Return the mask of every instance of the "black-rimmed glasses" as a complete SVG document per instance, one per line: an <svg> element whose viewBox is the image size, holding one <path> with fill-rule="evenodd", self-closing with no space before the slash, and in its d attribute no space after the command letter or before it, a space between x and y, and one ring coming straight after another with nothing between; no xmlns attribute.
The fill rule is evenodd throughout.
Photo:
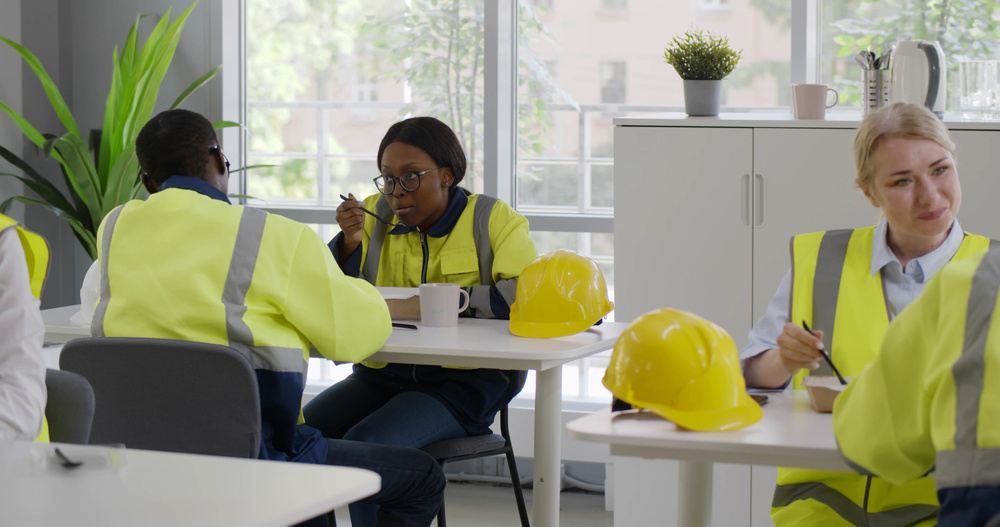
<svg viewBox="0 0 1000 527"><path fill-rule="evenodd" d="M210 147L210 151L218 151L222 156L226 168L227 174L230 172L230 163L225 155L221 150L220 145L214 145Z"/></svg>
<svg viewBox="0 0 1000 527"><path fill-rule="evenodd" d="M393 193L397 181L402 189L409 192L416 191L419 187L421 180L421 176L429 172L439 169L443 167L437 167L419 172L409 172L402 174L398 177L382 175L372 179L380 193L388 195Z"/></svg>

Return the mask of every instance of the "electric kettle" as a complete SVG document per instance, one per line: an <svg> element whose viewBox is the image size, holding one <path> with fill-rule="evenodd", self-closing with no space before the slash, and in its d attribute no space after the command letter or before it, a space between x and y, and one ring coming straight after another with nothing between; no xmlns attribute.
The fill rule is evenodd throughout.
<svg viewBox="0 0 1000 527"><path fill-rule="evenodd" d="M891 74L889 102L904 102L924 105L940 117L944 115L946 99L946 75L944 54L938 41L898 41L892 50L889 67Z"/></svg>

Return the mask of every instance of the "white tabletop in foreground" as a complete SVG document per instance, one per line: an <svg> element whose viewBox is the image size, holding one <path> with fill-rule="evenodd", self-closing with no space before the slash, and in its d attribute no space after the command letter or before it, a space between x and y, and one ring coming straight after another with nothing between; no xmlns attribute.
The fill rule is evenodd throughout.
<svg viewBox="0 0 1000 527"><path fill-rule="evenodd" d="M300 522L375 493L380 489L380 479L374 472L353 468L121 449L88 446L47 444L18 441L0 441L0 525L112 527L120 526L173 527L182 525L188 527L230 525L251 526L283 526ZM84 466L66 470L56 462L52 454L56 445L71 458L85 460Z"/></svg>
<svg viewBox="0 0 1000 527"><path fill-rule="evenodd" d="M832 414L812 411L805 390L787 390L781 393L771 393L761 421L743 429L725 432L694 432L681 430L673 423L648 412L614 415L607 409L567 423L568 435L577 439L611 444L611 454L641 457L729 463L796 467L827 470L850 471L837 449L832 423Z"/></svg>

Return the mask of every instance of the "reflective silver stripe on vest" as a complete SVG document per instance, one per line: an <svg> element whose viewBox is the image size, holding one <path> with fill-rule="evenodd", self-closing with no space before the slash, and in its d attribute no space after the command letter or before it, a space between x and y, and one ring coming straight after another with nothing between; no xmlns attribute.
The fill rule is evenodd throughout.
<svg viewBox="0 0 1000 527"><path fill-rule="evenodd" d="M267 213L251 207L244 207L222 295L222 301L225 308L228 345L244 354L251 362L255 369L283 372L306 372L302 349L283 347L255 346L252 331L243 319L247 309L245 303L246 295L252 281L267 218Z"/></svg>
<svg viewBox="0 0 1000 527"><path fill-rule="evenodd" d="M866 514L863 508L832 488L822 483L811 482L777 486L772 503L772 507L782 507L787 506L798 500L812 499L825 505L842 518L853 525L860 526L866 525L872 527L900 527L912 525L937 514L938 507L933 505L915 504L879 512L870 512Z"/></svg>
<svg viewBox="0 0 1000 527"><path fill-rule="evenodd" d="M936 466L934 474L935 481L939 489L954 487L989 486L1000 486L1000 448L985 449L944 451L938 452L936 458Z"/></svg>
<svg viewBox="0 0 1000 527"><path fill-rule="evenodd" d="M820 244L813 281L813 323L810 328L815 331L822 330L824 334L824 340L827 344L834 342L834 324L839 294L839 289L849 242L854 231L849 229L828 231L824 235ZM825 361L821 361L818 369L809 375L833 375L832 370ZM834 351L831 346L830 351L832 357ZM796 324L802 321L791 321Z"/></svg>
<svg viewBox="0 0 1000 527"><path fill-rule="evenodd" d="M489 231L489 222L493 208L497 200L491 197L483 195L477 195L473 219L473 236L480 268L480 285L493 286L492 271L494 258Z"/></svg>
<svg viewBox="0 0 1000 527"><path fill-rule="evenodd" d="M1000 481L1000 456L995 449L979 451L977 439L980 405L983 392L986 344L1000 286L1000 254L990 252L982 259L973 276L967 307L962 352L952 369L956 393L954 451L942 452L938 455L936 479L939 487L968 486L977 485L979 480Z"/></svg>
<svg viewBox="0 0 1000 527"><path fill-rule="evenodd" d="M376 283L381 252L385 237L388 231L388 227L384 223L376 221L367 247L364 264L361 272L364 279L372 284ZM376 201L375 214L389 222L393 215L391 207L383 195Z"/></svg>
<svg viewBox="0 0 1000 527"><path fill-rule="evenodd" d="M489 231L489 221L496 199L485 195L477 195L473 219L473 237L479 263L480 281L481 285L493 286L492 269L494 258ZM370 283L375 284L377 278L380 255L388 230L386 225L376 221L373 231L369 240L361 276ZM388 221L392 218L392 210L383 195L377 202L375 213Z"/></svg>
<svg viewBox="0 0 1000 527"><path fill-rule="evenodd" d="M100 299L98 304L95 309L91 324L91 334L96 337L104 337L104 321L110 298L110 288L108 276L108 265L110 246L112 235L118 219L124 207L124 204L112 210L107 217L101 242L101 257L100 270L101 274L100 285Z"/></svg>

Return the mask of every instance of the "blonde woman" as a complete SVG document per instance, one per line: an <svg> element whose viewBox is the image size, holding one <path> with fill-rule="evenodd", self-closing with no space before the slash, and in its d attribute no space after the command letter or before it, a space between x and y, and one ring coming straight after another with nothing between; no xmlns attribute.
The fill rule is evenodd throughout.
<svg viewBox="0 0 1000 527"><path fill-rule="evenodd" d="M992 240L963 232L957 220L962 197L953 143L944 124L924 106L898 103L866 115L855 136L854 149L858 188L883 215L877 225L855 230L835 230L794 236L791 249L792 268L783 279L764 316L754 326L740 354L748 387L781 388L791 382L800 389L802 377L811 374L829 374L829 367L821 362L820 349L827 349L842 375L854 376L875 357L890 321L919 296L929 279L949 261L966 257L989 247ZM932 478L923 478L898 487L877 478L850 473L780 468L771 516L777 525L867 525L878 517L878 525L934 525L938 505Z"/></svg>

